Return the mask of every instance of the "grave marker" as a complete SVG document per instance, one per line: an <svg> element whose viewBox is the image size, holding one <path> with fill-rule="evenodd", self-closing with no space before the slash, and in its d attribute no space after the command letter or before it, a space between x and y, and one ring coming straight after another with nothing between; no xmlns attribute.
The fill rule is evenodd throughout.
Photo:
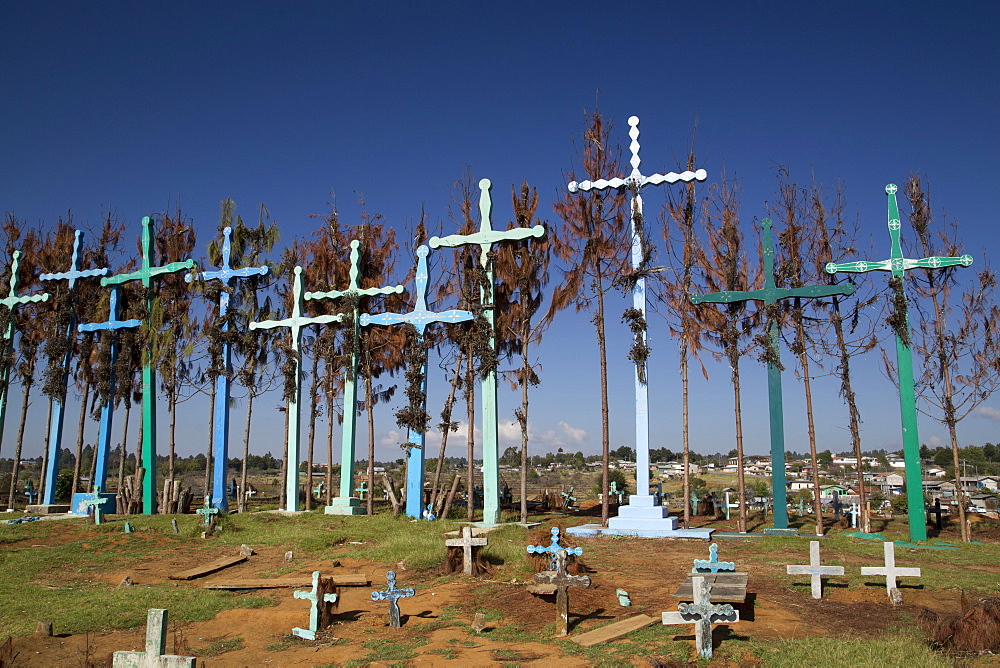
<svg viewBox="0 0 1000 668"><path fill-rule="evenodd" d="M203 516L203 523L206 527L210 526L214 518L221 510L217 507L206 505L205 507L196 510L197 513ZM206 499L206 504L208 503L208 499Z"/></svg>
<svg viewBox="0 0 1000 668"><path fill-rule="evenodd" d="M473 547L481 547L487 545L488 540L484 537L478 538L473 538L471 527L466 526L461 529L462 538L458 539L450 539L446 540L446 547L463 547L463 573L467 575L472 575L473 555Z"/></svg>
<svg viewBox="0 0 1000 668"><path fill-rule="evenodd" d="M680 603L676 612L662 612L662 624L666 625L695 624L695 634L696 650L702 658L711 658L713 653L712 640L712 625L722 623L734 623L739 621L739 612L729 604L711 604L711 586L706 582L704 577L696 576L692 578L694 603Z"/></svg>
<svg viewBox="0 0 1000 668"><path fill-rule="evenodd" d="M317 631L321 630L320 625L330 614L332 604L338 600L338 594L334 591L321 591L321 589L333 588L332 581L321 582L320 571L313 571L312 576L312 587L310 591L294 591L292 596L296 599L302 599L310 601L310 618L308 630L296 627L292 631L293 635L309 640L315 640Z"/></svg>
<svg viewBox="0 0 1000 668"><path fill-rule="evenodd" d="M886 577L886 589L889 597L895 605L901 599L896 584L896 577L921 577L921 568L902 568L896 566L894 550L895 545L892 541L883 542L884 550L884 566L878 567L861 567L861 575L881 575Z"/></svg>
<svg viewBox="0 0 1000 668"><path fill-rule="evenodd" d="M569 555L579 556L583 554L583 549L579 547L571 548L566 547L559 544L560 538L560 529L557 527L552 527L550 531L551 537L551 543L547 546L538 546L530 545L526 547L529 554L542 554L547 553L551 554L551 568L556 569L556 556L559 551L564 551Z"/></svg>
<svg viewBox="0 0 1000 668"><path fill-rule="evenodd" d="M589 587L592 579L588 576L577 576L569 575L566 571L567 550L561 549L555 554L555 572L548 571L534 574L534 582L539 585L553 585L556 589L556 636L568 636L568 612L569 608L568 587L572 586Z"/></svg>
<svg viewBox="0 0 1000 668"><path fill-rule="evenodd" d="M934 515L935 519L934 520L936 529L939 533L943 528L943 523L942 516L945 511L941 508L940 498L936 498L933 506L927 509L929 515Z"/></svg>
<svg viewBox="0 0 1000 668"><path fill-rule="evenodd" d="M176 655L166 655L166 636L168 620L168 611L164 609L149 609L147 617L147 626L144 652L132 651L116 651L113 656L113 668L196 668L197 659L193 657L187 657Z"/></svg>
<svg viewBox="0 0 1000 668"><path fill-rule="evenodd" d="M400 611L398 605L398 598L412 597L416 594L413 588L397 588L395 584L396 572L391 570L386 572L387 585L387 589L382 591L374 591L370 593L372 601L389 600L389 626L395 628L401 628L400 617Z"/></svg>
<svg viewBox="0 0 1000 668"><path fill-rule="evenodd" d="M717 573L720 571L735 571L735 562L720 562L718 559L718 544L714 543L710 547L710 556L708 560L694 559L693 562L694 566L691 572L706 572Z"/></svg>
<svg viewBox="0 0 1000 668"><path fill-rule="evenodd" d="M821 577L824 575L831 575L844 576L844 566L820 566L820 545L819 541L810 541L810 561L809 565L787 565L787 574L792 575L811 575L811 590L812 598L817 599L822 599L822 582Z"/></svg>
<svg viewBox="0 0 1000 668"><path fill-rule="evenodd" d="M102 506L111 500L108 498L101 498L100 485L96 485L92 494L92 498L84 500L84 503L89 507L93 509L94 519L94 525L101 525Z"/></svg>

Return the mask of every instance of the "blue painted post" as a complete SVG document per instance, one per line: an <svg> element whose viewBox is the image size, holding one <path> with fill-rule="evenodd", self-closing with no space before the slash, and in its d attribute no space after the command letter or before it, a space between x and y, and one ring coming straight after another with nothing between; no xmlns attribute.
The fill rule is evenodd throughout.
<svg viewBox="0 0 1000 668"><path fill-rule="evenodd" d="M367 326L371 324L390 325L405 323L412 324L418 332L414 345L418 346L422 345L427 324L440 322L453 323L471 320L475 317L471 312L462 310L452 310L441 312L428 311L426 300L428 280L427 258L430 251L427 245L421 245L417 250L418 264L415 276L416 290L416 303L413 311L401 314L385 313L375 315L361 314L361 326ZM406 511L408 517L418 518L422 517L422 499L424 472L424 458L425 432L408 429ZM423 410L426 411L427 366L425 361L421 371L424 400Z"/></svg>
<svg viewBox="0 0 1000 668"><path fill-rule="evenodd" d="M211 498L211 505L223 512L228 511L228 501L225 491L228 460L230 383L231 367L231 347L228 340L224 339L221 352L224 371L216 377L215 382L213 445L213 480ZM186 281L190 283L194 280L207 281L217 279L221 281L225 287L220 293L218 309L220 318L224 318L227 314L231 290L236 279L267 275L269 270L268 266L252 267L233 270L230 265L232 228L228 226L223 230L222 263L220 270L202 272L185 276ZM229 323L223 319L222 329L224 333L229 330Z"/></svg>
<svg viewBox="0 0 1000 668"><path fill-rule="evenodd" d="M491 370L483 376L481 384L483 476L484 484L483 523L489 525L498 524L501 518L500 511L497 397L497 379L495 371ZM543 225L537 225L532 228L516 228L505 231L495 231L492 227L492 203L490 194L491 184L490 179L482 179L479 184L481 192L479 205L481 218L479 231L470 235L452 235L443 238L433 237L428 241L431 248L479 245L481 249L480 256L480 265L486 271L492 297L494 281L493 267L489 259L489 253L495 243L511 240L523 240L531 237L540 238L546 233ZM490 347L496 352L494 312L492 304L486 304L485 290L481 288L482 307L490 329Z"/></svg>
<svg viewBox="0 0 1000 668"><path fill-rule="evenodd" d="M46 460L46 469L43 473L43 485L42 504L55 504L55 489L61 451L61 441L64 422L66 390L68 377L68 369L72 354L72 346L68 346L64 357L61 389L60 396L54 399L49 427L48 452ZM102 276L108 272L107 268L84 270L78 270L79 249L83 234L83 230L75 230L71 263L69 271L58 273L42 273L39 280L45 281L67 279L70 298L75 294L76 279L80 278ZM75 329L75 310L65 332L65 339L71 339ZM94 484L104 485L104 479L97 479Z"/></svg>

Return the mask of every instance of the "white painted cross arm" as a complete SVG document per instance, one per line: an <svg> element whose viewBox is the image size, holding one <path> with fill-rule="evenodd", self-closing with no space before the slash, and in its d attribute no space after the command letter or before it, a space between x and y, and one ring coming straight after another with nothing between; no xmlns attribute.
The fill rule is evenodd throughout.
<svg viewBox="0 0 1000 668"><path fill-rule="evenodd" d="M703 168L696 171L687 170L681 173L671 172L664 174L655 174L649 177L642 177L641 185L649 184L657 185L664 183L672 184L677 182L704 181L707 177L707 172ZM586 180L578 182L573 181L568 184L569 192L588 191L593 189L618 188L632 184L635 180L631 176L624 179L616 177L611 179Z"/></svg>

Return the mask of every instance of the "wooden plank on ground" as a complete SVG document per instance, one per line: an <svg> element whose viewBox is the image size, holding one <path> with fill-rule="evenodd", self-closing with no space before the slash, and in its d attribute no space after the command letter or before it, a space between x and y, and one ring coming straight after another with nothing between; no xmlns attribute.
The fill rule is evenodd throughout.
<svg viewBox="0 0 1000 668"><path fill-rule="evenodd" d="M301 576L299 577L291 577L268 579L257 579L235 580L205 583L202 588L209 589L256 589L302 587L307 588L311 586L311 577ZM330 576L336 586L367 586L372 582L366 575L359 573L350 573Z"/></svg>
<svg viewBox="0 0 1000 668"><path fill-rule="evenodd" d="M711 596L712 602L734 602L741 603L745 601L747 593L748 573L699 573L694 575L704 577L706 582L712 585ZM682 601L693 601L693 588L690 575L672 596Z"/></svg>
<svg viewBox="0 0 1000 668"><path fill-rule="evenodd" d="M642 614L595 629L568 639L586 647L616 639L636 630L649 626L659 621L660 619L643 614Z"/></svg>
<svg viewBox="0 0 1000 668"><path fill-rule="evenodd" d="M215 572L247 560L247 556L235 556L231 557L223 557L209 563L178 573L168 576L168 579L175 580L189 580L211 573Z"/></svg>
<svg viewBox="0 0 1000 668"><path fill-rule="evenodd" d="M538 595L550 595L556 593L556 585L552 584L533 584L527 586L527 589L530 593Z"/></svg>

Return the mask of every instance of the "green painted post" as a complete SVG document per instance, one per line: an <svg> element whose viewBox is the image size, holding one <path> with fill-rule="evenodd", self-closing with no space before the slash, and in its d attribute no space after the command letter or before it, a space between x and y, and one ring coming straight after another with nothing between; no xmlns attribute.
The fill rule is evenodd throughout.
<svg viewBox="0 0 1000 668"><path fill-rule="evenodd" d="M151 340L148 345L148 353L142 369L142 414L143 428L142 461L144 472L142 483L143 505L143 515L151 515L156 513L156 415L155 370L150 360L153 346ZM141 281L146 291L147 313L151 312L153 299L151 285L153 277L193 268L195 262L191 259L171 263L158 267L151 266L153 251L152 245L151 218L147 216L142 219L141 254L141 268L134 272L101 278L101 286L118 285L137 280Z"/></svg>
<svg viewBox="0 0 1000 668"><path fill-rule="evenodd" d="M911 348L897 330L896 335L897 361L907 497L910 542L925 541L927 537L924 509L922 479L920 467L919 442ZM901 292L905 278L905 271L916 268L934 269L955 266L969 267L973 262L973 258L967 254L957 257L930 257L917 260L904 258L901 247L900 232L901 225L896 198L897 186L889 183L885 188L888 200L888 226L891 242L890 259L881 261L859 261L839 264L828 263L825 268L828 273L833 274L838 272L865 273L872 271L888 271L899 280ZM909 323L904 300L903 306L903 327L908 339Z"/></svg>
<svg viewBox="0 0 1000 668"><path fill-rule="evenodd" d="M762 252L764 267L764 288L751 291L725 291L701 295L691 295L692 303L729 303L752 300L762 301L766 305L771 305L780 300L794 297L805 298L818 298L836 295L851 295L855 289L853 285L837 286L825 285L803 286L795 288L777 288L774 279L774 247L772 233L773 222L768 217L760 223L763 231ZM768 386L774 521L775 528L788 529L787 498L785 487L785 455L783 421L783 400L780 369L776 363L768 362ZM769 328L769 341L775 362L779 361L779 335L777 323L772 321Z"/></svg>
<svg viewBox="0 0 1000 668"><path fill-rule="evenodd" d="M483 376L481 383L483 474L484 513L483 522L488 525L499 524L500 518L498 457L497 376L492 370ZM481 218L479 231L470 235L452 235L442 238L433 236L428 242L432 249L443 247L459 247L465 245L477 245L481 247L480 264L487 274L487 281L493 291L494 281L493 268L488 255L494 244L510 240L521 240L531 237L539 238L545 235L545 226L537 225L532 228L516 228L505 231L493 231L491 218L492 206L490 191L492 186L490 179L482 179L479 184L481 192L479 205ZM489 325L491 349L496 350L494 313L492 304L486 305L485 289L481 288L481 298L483 302L483 311Z"/></svg>
<svg viewBox="0 0 1000 668"><path fill-rule="evenodd" d="M357 390L358 356L356 352L351 354L350 371L345 378L342 436L341 471L339 498L326 514L360 514L357 497L352 498L354 468ZM353 305L352 316L354 341L357 341L360 334L359 300L363 296L399 294L405 291L402 285L362 289L358 284L361 241L355 239L350 242L351 252L350 256L349 285L346 290L334 290L323 292L306 292L305 300L336 299L345 297L351 300Z"/></svg>

